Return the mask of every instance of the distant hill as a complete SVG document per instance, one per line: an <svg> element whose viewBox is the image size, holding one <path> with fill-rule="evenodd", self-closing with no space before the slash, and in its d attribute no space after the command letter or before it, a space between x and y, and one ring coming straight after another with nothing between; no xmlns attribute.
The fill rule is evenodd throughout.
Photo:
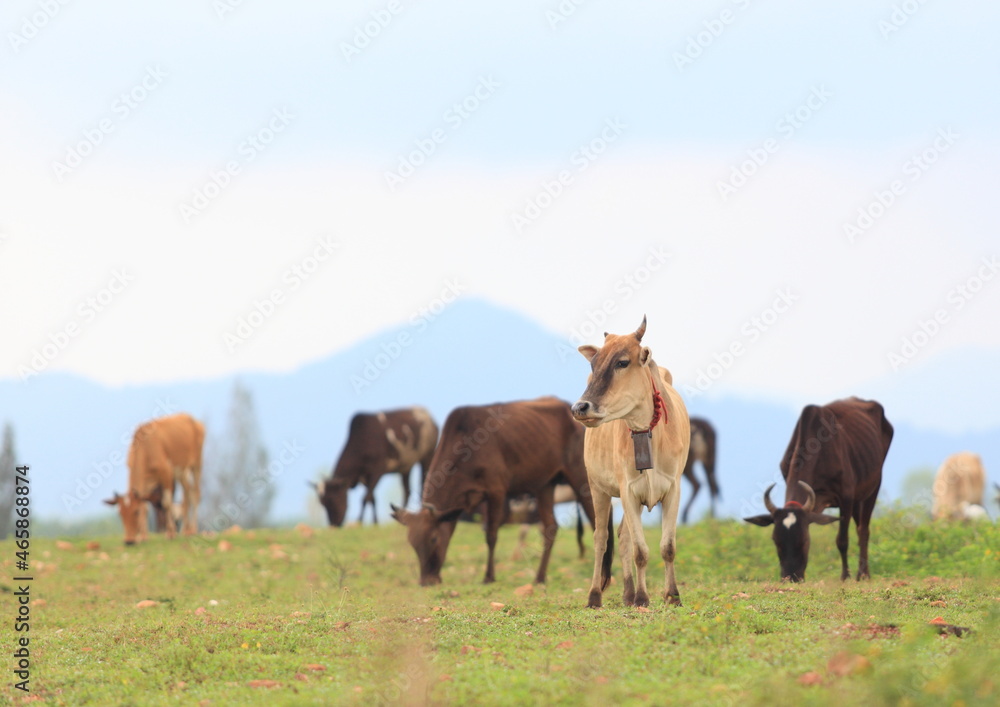
<svg viewBox="0 0 1000 707"><path fill-rule="evenodd" d="M554 395L573 401L583 391L588 367L569 342L516 313L479 300L467 299L454 303L433 319L408 323L288 374L244 373L238 379L252 391L261 427L273 460L286 443L303 449L290 465L274 467L279 487L271 518L278 520L306 517L310 493L305 485L321 470L328 472L345 441L348 421L353 413L422 403L441 422L454 406ZM219 432L226 414L234 378L111 388L71 375L48 372L26 383L0 380L0 419L14 423L20 460L31 465L34 482L32 501L34 513L62 522L111 512L99 500L126 487L124 456L136 424L169 411L187 411L206 422L209 435ZM792 404L703 396L688 401L691 414L707 417L719 432L718 471L723 494L721 514L736 515L759 512L761 491L773 478L798 413ZM916 467L937 466L946 455L963 448L978 451L995 479L1000 466L1000 435L996 429L963 434L916 428L894 421L892 408L886 410L897 430L886 466L882 498L895 498L906 473ZM378 489L380 518L388 518L388 501L400 502L399 479L390 477ZM360 511L360 489L351 495L350 520ZM693 512L696 519L707 506L707 486ZM650 332L649 343L655 347L655 332Z"/></svg>

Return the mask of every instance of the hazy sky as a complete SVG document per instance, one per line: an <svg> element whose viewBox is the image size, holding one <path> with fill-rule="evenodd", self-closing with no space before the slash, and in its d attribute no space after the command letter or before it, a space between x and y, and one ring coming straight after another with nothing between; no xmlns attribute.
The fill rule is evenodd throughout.
<svg viewBox="0 0 1000 707"><path fill-rule="evenodd" d="M1000 47L994 38L1000 7L988 2L914 3L851 1L819 8L786 0L701 3L509 2L482 7L475 3L183 1L153 7L127 2L60 3L6 1L0 11L0 235L1 329L0 376L16 378L34 363L115 384L209 377L250 369L289 370L406 321L449 289L511 307L566 337L634 329L645 312L658 342L657 359L687 385L711 379L711 390L817 402L939 366L959 367L957 385L932 392L975 410L965 425L1000 424L1000 414L984 392L996 381L995 367L963 368L970 355L980 362L1000 354L997 189ZM260 323L239 340L240 318Z"/></svg>

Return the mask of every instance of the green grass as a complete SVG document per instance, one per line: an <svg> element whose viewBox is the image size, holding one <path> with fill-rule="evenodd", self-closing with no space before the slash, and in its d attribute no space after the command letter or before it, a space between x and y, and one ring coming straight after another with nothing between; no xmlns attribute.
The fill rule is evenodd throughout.
<svg viewBox="0 0 1000 707"><path fill-rule="evenodd" d="M549 584L522 598L513 590L532 581L539 544L536 532L524 560L512 560L517 529L501 530L496 584L481 585L486 548L480 528L461 524L453 540L441 587L419 588L415 557L400 525L317 531L312 538L293 530L264 530L208 539L153 540L126 550L117 536L99 538L100 550L87 551L83 539L62 550L51 540L34 540L31 549L34 573L32 617L32 696L44 704L358 704L831 704L996 704L1000 699L1000 529L992 525L931 525L901 511L876 519L871 552L872 581L840 583L834 526L815 528L807 583L791 586L776 581L778 568L769 530L734 522L705 522L679 529L677 572L684 607L668 609L662 602L662 564L657 556L650 569L651 612L622 607L619 565L601 611L584 609L593 556L578 560L572 530L561 530L549 570ZM975 631L967 637L939 637L927 622L937 616ZM0 650L9 655L15 638L11 619L0 625ZM3 578L13 576L13 545L4 542ZM0 695L19 704L24 697L10 688L8 671ZM8 583L2 593L8 615L13 604ZM253 680L275 680L276 687L250 687ZM655 553L659 529L649 528L648 539ZM160 604L139 610L136 603L149 598ZM858 564L852 529L851 566ZM807 672L816 685L799 684Z"/></svg>

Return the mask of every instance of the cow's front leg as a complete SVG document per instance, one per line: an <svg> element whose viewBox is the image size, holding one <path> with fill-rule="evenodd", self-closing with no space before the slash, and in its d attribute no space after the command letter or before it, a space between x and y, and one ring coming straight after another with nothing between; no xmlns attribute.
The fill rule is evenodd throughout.
<svg viewBox="0 0 1000 707"><path fill-rule="evenodd" d="M485 523L485 529L488 548L488 559L483 583L491 583L495 581L494 560L495 547L498 536L498 530L503 520L504 513L505 497L501 495L497 497L489 497L487 501L487 507Z"/></svg>
<svg viewBox="0 0 1000 707"><path fill-rule="evenodd" d="M847 556L849 545L849 528L853 513L853 501L843 501L840 507L841 514L836 543L838 549L841 555L842 563L842 572L841 579L844 581L850 578L850 574Z"/></svg>
<svg viewBox="0 0 1000 707"><path fill-rule="evenodd" d="M592 499L594 511L595 522L593 538L594 548L594 566L587 607L592 608L600 608L602 604L602 592L610 581L610 562L606 568L604 562L609 542L614 542L609 532L609 523L611 516L611 496L596 490L592 489Z"/></svg>
<svg viewBox="0 0 1000 707"><path fill-rule="evenodd" d="M410 478L412 466L401 473L403 490L403 501L402 506L404 509L408 505L410 496Z"/></svg>
<svg viewBox="0 0 1000 707"><path fill-rule="evenodd" d="M631 535L626 523L624 521L620 524L618 536L620 544L621 561L623 572L623 603L627 606L635 606L634 551Z"/></svg>
<svg viewBox="0 0 1000 707"><path fill-rule="evenodd" d="M646 582L646 571L649 555L649 549L642 530L641 519L641 512L642 504L630 493L626 480L622 484L621 496L624 515L623 521L631 535L633 559L636 569L636 584L635 605L639 607L645 607L649 605L649 599Z"/></svg>

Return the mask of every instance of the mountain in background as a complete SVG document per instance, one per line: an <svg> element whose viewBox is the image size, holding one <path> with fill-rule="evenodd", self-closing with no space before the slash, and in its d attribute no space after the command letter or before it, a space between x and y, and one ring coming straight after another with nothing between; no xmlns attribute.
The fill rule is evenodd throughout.
<svg viewBox="0 0 1000 707"><path fill-rule="evenodd" d="M547 331L521 315L480 300L464 298L431 319L420 318L290 373L242 373L237 378L251 391L279 490L271 512L275 522L304 518L317 511L305 483L328 473L345 442L349 418L359 410L370 411L419 404L428 408L441 426L453 407L553 395L572 401L583 391L589 366L565 338ZM125 456L136 425L167 412L186 411L205 422L209 437L222 431L235 378L110 388L70 374L45 373L25 383L13 380L0 381L0 420L14 424L19 460L32 466L32 512L45 518L64 521L114 513L99 501L127 488ZM717 472L724 499L717 510L724 516L760 513L762 489L779 478L778 465L798 415L797 405L706 394L686 401L691 414L708 418L717 430L719 442ZM920 429L897 420L888 404L886 413L897 431L884 469L882 500L897 498L904 475L918 467L937 467L947 455L966 448L981 453L988 471L1000 469L1000 429L958 433L945 423L938 429ZM388 519L388 502L401 502L399 477L390 476L378 487L379 518ZM361 488L351 493L348 520L355 520L360 510ZM707 509L707 485L693 508L694 519ZM290 463L280 464L280 450L289 449ZM684 481L682 503L686 503L690 489ZM655 351L656 332L647 337ZM877 383L885 389L898 379ZM780 482L775 498L784 493Z"/></svg>

